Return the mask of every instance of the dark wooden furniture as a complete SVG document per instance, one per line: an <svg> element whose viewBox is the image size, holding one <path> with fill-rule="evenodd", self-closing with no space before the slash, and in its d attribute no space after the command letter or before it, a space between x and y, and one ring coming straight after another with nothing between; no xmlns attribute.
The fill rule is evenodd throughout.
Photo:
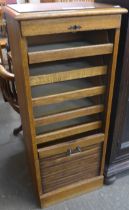
<svg viewBox="0 0 129 210"><path fill-rule="evenodd" d="M116 178L116 176L127 171L129 168L129 14L125 14L127 15L123 15L122 20L120 42L118 58L116 74L115 86L114 93L113 104L111 118L110 134L108 142L106 161L105 168L105 183L109 184L113 182ZM105 0L100 2L103 2L112 3L116 5L118 4L122 7L129 9L129 1L127 0Z"/></svg>
<svg viewBox="0 0 129 210"><path fill-rule="evenodd" d="M128 10L117 7L100 4L88 3L80 2L82 3L60 3L33 5L26 4L7 6L5 11L9 36L9 40L13 63L15 76L24 136L29 158L31 168L41 206L47 206L56 202L102 186L103 182L103 172L105 160L105 156L110 119L110 115L115 74L121 19L121 14Z"/></svg>

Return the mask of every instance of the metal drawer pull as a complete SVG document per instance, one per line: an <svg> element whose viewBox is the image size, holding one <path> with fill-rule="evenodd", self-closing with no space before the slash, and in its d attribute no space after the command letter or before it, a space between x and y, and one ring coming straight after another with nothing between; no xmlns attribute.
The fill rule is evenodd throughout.
<svg viewBox="0 0 129 210"><path fill-rule="evenodd" d="M68 157L69 156L72 155L72 149L68 149L67 152Z"/></svg>
<svg viewBox="0 0 129 210"><path fill-rule="evenodd" d="M74 151L73 153L71 148L70 147L67 151L67 156L71 156L71 155L76 153L81 152L81 150L80 146L77 146L75 150Z"/></svg>
<svg viewBox="0 0 129 210"><path fill-rule="evenodd" d="M81 26L79 25L72 25L74 26L70 26L68 29L68 30L72 30L75 31L81 29Z"/></svg>
<svg viewBox="0 0 129 210"><path fill-rule="evenodd" d="M77 152L81 152L81 150L80 146L77 146L76 149Z"/></svg>

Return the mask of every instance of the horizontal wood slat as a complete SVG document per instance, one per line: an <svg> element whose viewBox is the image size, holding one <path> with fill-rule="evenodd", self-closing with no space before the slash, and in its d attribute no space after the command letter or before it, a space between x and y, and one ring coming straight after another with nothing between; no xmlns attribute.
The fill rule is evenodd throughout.
<svg viewBox="0 0 129 210"><path fill-rule="evenodd" d="M68 148L71 148L73 151L77 146L84 147L100 143L104 141L104 135L105 137L104 133L100 133L96 134L89 136L78 139L71 141L63 143L62 143L52 146L47 147L39 149L38 148L39 158L42 158L58 154L62 153L67 151Z"/></svg>
<svg viewBox="0 0 129 210"><path fill-rule="evenodd" d="M64 101L71 100L79 99L81 98L93 96L103 94L105 91L106 87L104 86L94 86L96 87L87 88L79 90L64 92L66 93L55 94L47 96L34 98L32 100L33 106L48 105L46 104L56 103L60 103Z"/></svg>
<svg viewBox="0 0 129 210"><path fill-rule="evenodd" d="M89 56L109 54L112 53L113 49L113 45L112 43L108 43L106 44L88 45L89 46L74 47L62 49L48 50L43 51L31 52L28 53L29 57L29 64L39 63L44 62L60 60L62 59L62 60L66 59L82 57Z"/></svg>
<svg viewBox="0 0 129 210"><path fill-rule="evenodd" d="M55 140L66 137L81 133L86 132L91 130L95 130L99 128L101 128L102 122L100 121L94 121L96 122L87 123L80 125L75 126L63 129L56 131L55 131L48 133L36 136L37 145L38 144L39 144Z"/></svg>
<svg viewBox="0 0 129 210"><path fill-rule="evenodd" d="M50 192L56 189L58 189L64 186L68 186L70 184L75 183L81 180L86 180L86 179L95 177L99 174L96 172L95 174L95 169L96 171L100 170L96 167L99 167L97 166L92 163L92 169L90 169L91 176L85 172L86 165L83 163L85 162L83 162L82 171L80 173L76 173L76 170L74 174L69 176L70 177L63 177L63 175L60 179L60 175L55 182L52 180L54 182L50 183L50 178L46 178L42 177L42 179L45 179L45 183L46 187L45 185L44 190L45 194L46 192ZM94 158L98 159L97 158L97 156L94 156ZM87 161L86 159L82 160L86 162ZM93 158L93 157L91 157L91 162ZM53 179L54 177L56 175L53 175ZM73 165L75 166L74 163ZM63 169L62 172L63 174ZM94 167L94 171L93 169ZM57 181L58 179L58 183Z"/></svg>
<svg viewBox="0 0 129 210"><path fill-rule="evenodd" d="M61 113L51 115L34 119L35 123L36 128L37 127L43 125L45 125L53 123L71 119L83 116L85 116L93 114L99 113L104 111L104 106L102 105L94 105L96 106L87 107L74 110Z"/></svg>
<svg viewBox="0 0 129 210"><path fill-rule="evenodd" d="M107 72L107 67L105 66L97 66L95 67L85 68L77 70L75 70L64 72L55 73L51 74L43 75L31 76L30 79L30 85L33 86L44 84L47 84L57 82L71 80L76 79L89 77L101 75L105 75Z"/></svg>

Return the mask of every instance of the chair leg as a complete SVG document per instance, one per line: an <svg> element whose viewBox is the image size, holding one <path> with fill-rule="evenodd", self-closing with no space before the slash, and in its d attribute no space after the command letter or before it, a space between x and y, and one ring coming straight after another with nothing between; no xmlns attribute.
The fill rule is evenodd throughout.
<svg viewBox="0 0 129 210"><path fill-rule="evenodd" d="M12 65L11 60L8 54L7 55L8 64L9 68L9 72L13 73L12 72Z"/></svg>
<svg viewBox="0 0 129 210"><path fill-rule="evenodd" d="M18 126L20 127L14 129L13 132L13 133L16 137L22 130L22 125Z"/></svg>
<svg viewBox="0 0 129 210"><path fill-rule="evenodd" d="M4 61L2 51L2 47L0 45L0 53L1 63L4 67Z"/></svg>

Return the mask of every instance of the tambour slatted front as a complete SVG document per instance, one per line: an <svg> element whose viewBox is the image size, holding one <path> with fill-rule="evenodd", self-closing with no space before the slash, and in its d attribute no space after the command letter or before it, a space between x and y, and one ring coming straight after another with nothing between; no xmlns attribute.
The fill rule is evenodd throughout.
<svg viewBox="0 0 129 210"><path fill-rule="evenodd" d="M102 186L103 180L103 172L110 117L113 90L120 29L121 19L121 14L127 12L126 10L115 6L102 4L81 2L74 2L72 3L55 3L51 4L45 3L33 6L32 4L15 5L9 6L5 9L11 49L13 60L19 102L21 114L24 136L34 179L42 206L47 206L53 203Z"/></svg>
<svg viewBox="0 0 129 210"><path fill-rule="evenodd" d="M44 192L48 192L73 183L90 178L92 178L99 175L100 168L101 150L101 146L99 145L94 145L96 146L91 146L91 148L82 148L83 150L81 151L79 146L75 148L74 149L74 153L70 156L66 153L70 152L66 150L66 152L61 154L55 155L50 157L42 158L40 160L40 164L42 176L43 188Z"/></svg>

